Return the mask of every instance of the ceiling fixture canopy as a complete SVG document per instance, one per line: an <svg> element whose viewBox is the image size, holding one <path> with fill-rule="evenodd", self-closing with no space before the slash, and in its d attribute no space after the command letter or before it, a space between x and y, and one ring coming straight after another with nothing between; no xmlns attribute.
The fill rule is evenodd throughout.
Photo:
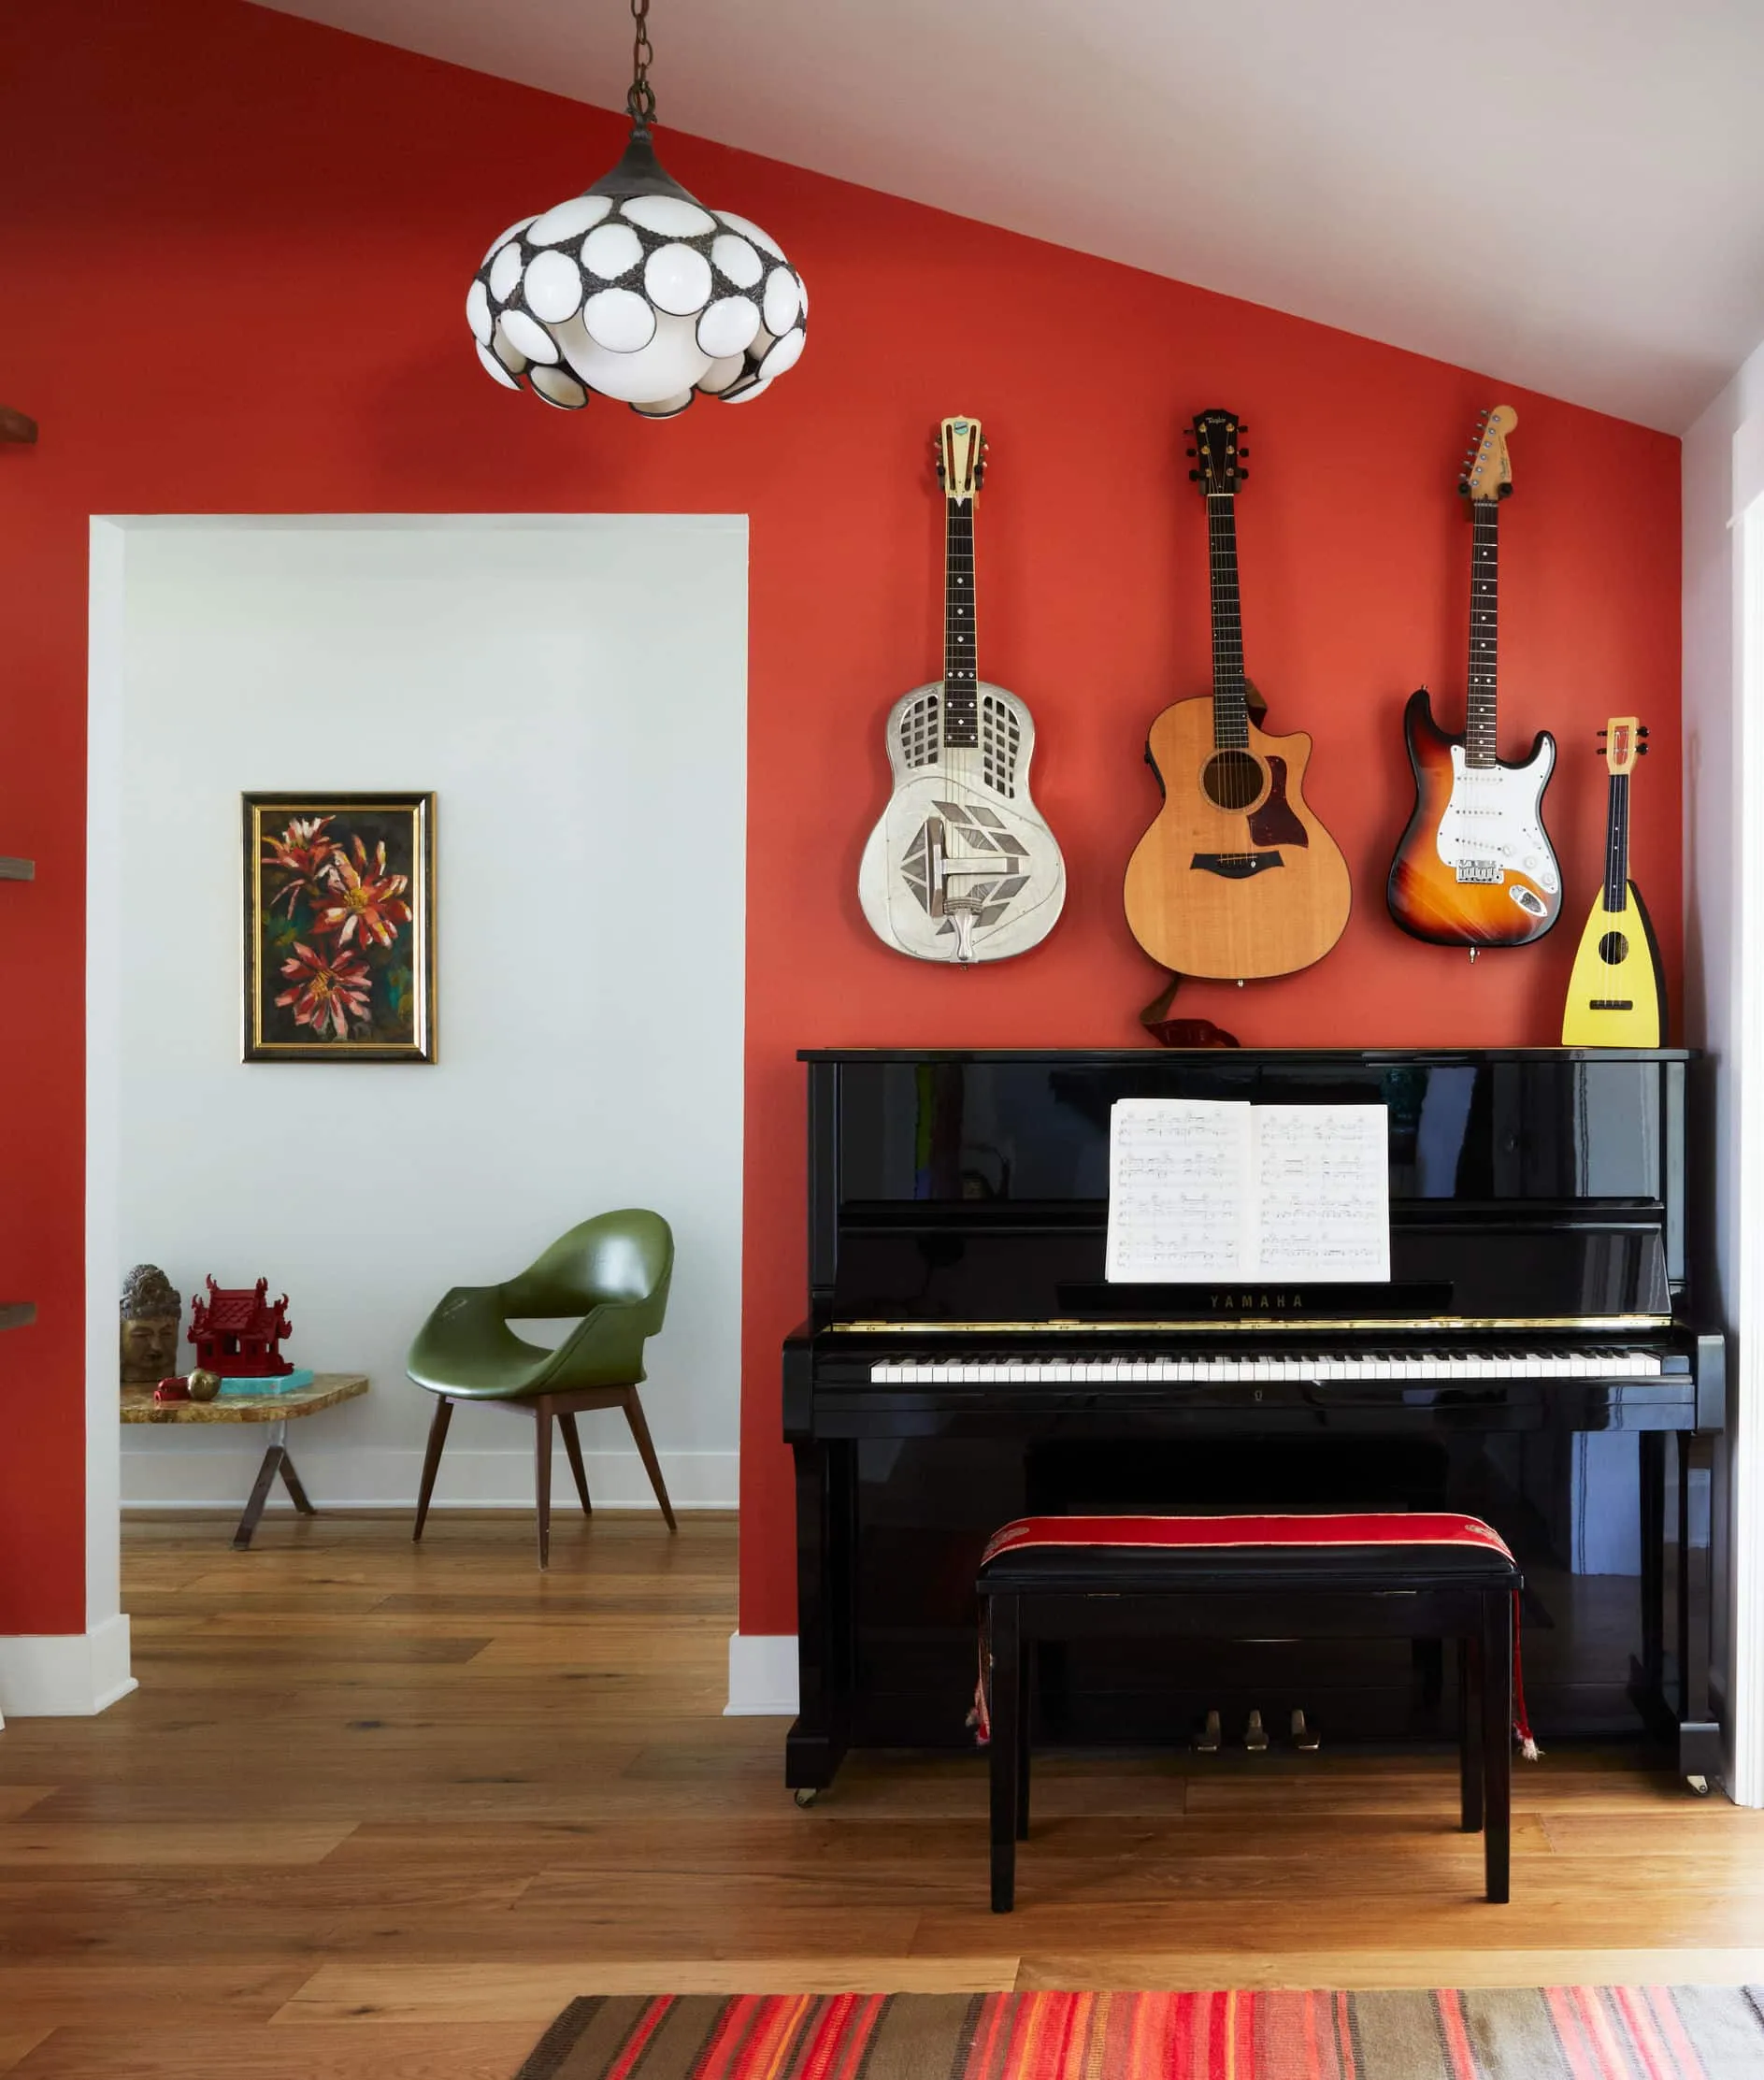
<svg viewBox="0 0 1764 2080"><path fill-rule="evenodd" d="M771 237L743 217L705 208L661 168L651 137L656 102L646 74L653 53L646 26L649 0L630 0L636 30L633 80L625 102L632 130L620 164L583 194L509 227L488 251L466 296L466 315L485 370L510 390L526 388L560 409L581 409L592 391L626 403L645 417L668 418L686 409L699 392L734 403L755 397L797 361L805 341L808 297L800 278Z"/></svg>

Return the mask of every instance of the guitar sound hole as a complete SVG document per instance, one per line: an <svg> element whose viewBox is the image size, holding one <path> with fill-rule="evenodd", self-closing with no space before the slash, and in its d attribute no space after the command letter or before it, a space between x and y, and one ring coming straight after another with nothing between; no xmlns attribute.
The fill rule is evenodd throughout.
<svg viewBox="0 0 1764 2080"><path fill-rule="evenodd" d="M1619 965L1628 957L1628 944L1626 935L1614 930L1603 935L1599 943L1599 957L1607 965Z"/></svg>
<svg viewBox="0 0 1764 2080"><path fill-rule="evenodd" d="M1237 810L1247 809L1262 793L1265 779L1259 762L1245 750L1217 751L1203 768L1202 787L1209 799L1221 810Z"/></svg>

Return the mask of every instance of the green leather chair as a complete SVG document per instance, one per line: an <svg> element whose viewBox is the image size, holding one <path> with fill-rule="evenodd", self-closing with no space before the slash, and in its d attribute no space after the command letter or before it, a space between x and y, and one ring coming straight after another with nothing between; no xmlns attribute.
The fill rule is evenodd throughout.
<svg viewBox="0 0 1764 2080"><path fill-rule="evenodd" d="M667 1223L653 1212L626 1209L587 1220L552 1243L528 1270L500 1285L452 1290L418 1331L407 1359L408 1376L437 1398L427 1445L412 1539L421 1540L455 1402L482 1402L535 1419L538 1565L549 1566L552 1419L559 1423L584 1514L592 1511L575 1419L580 1411L622 1407L670 1532L678 1529L638 1396L644 1342L663 1327L673 1262L673 1240ZM509 1319L577 1317L581 1324L555 1351L525 1342L508 1327Z"/></svg>

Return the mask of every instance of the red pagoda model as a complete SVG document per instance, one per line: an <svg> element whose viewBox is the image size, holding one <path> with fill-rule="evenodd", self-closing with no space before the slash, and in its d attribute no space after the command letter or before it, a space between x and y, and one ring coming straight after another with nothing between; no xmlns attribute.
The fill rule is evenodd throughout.
<svg viewBox="0 0 1764 2080"><path fill-rule="evenodd" d="M266 1301L267 1279L259 1278L253 1289L221 1290L211 1275L207 1278L208 1299L194 1298L190 1338L196 1349L198 1369L211 1370L226 1378L276 1378L293 1372L294 1366L280 1355L278 1343L292 1331L285 1315L286 1293L273 1304Z"/></svg>

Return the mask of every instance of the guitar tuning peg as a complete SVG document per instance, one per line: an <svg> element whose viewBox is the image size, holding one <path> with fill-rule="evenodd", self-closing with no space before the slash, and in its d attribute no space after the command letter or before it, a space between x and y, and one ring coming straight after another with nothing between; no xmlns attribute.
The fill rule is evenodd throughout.
<svg viewBox="0 0 1764 2080"><path fill-rule="evenodd" d="M1238 475L1240 480L1246 481L1249 473L1248 468L1239 468Z"/></svg>
<svg viewBox="0 0 1764 2080"><path fill-rule="evenodd" d="M1185 455L1190 459L1195 459L1197 456L1197 450L1191 447L1184 450Z"/></svg>
<svg viewBox="0 0 1764 2080"><path fill-rule="evenodd" d="M1245 448L1239 447L1238 452L1239 458L1241 462L1248 462L1250 452Z"/></svg>
<svg viewBox="0 0 1764 2080"><path fill-rule="evenodd" d="M1200 472L1197 469L1191 469L1187 474L1190 481L1198 481L1200 477Z"/></svg>
<svg viewBox="0 0 1764 2080"><path fill-rule="evenodd" d="M1645 725L1638 727L1637 735L1640 739L1647 739L1650 734L1649 728Z"/></svg>
<svg viewBox="0 0 1764 2080"><path fill-rule="evenodd" d="M1646 756L1651 747L1646 743L1639 742L1637 746L1637 756Z"/></svg>

